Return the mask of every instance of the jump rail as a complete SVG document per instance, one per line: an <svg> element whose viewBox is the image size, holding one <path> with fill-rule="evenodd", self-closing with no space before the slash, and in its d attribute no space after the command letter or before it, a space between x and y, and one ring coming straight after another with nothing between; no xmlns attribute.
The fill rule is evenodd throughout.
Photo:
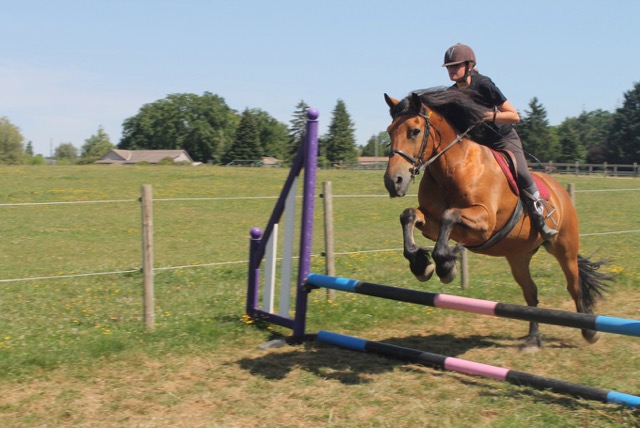
<svg viewBox="0 0 640 428"><path fill-rule="evenodd" d="M317 335L318 341L361 352L370 352L403 360L465 374L490 378L521 386L527 386L539 389L551 390L555 392L606 403L623 404L634 408L640 406L640 397L624 393L543 377L508 369L422 351L381 342L370 341L359 338L321 330Z"/></svg>
<svg viewBox="0 0 640 428"><path fill-rule="evenodd" d="M640 321L636 320L590 314L575 313L557 310L529 307L471 298L399 288L356 280L312 273L307 276L306 286L310 289L317 288L326 288L428 306L507 318L599 331L624 335L640 337Z"/></svg>

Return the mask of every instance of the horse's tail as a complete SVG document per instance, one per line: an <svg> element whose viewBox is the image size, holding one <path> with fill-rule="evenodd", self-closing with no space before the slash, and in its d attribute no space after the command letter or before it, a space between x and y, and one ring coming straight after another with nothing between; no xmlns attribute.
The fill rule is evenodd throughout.
<svg viewBox="0 0 640 428"><path fill-rule="evenodd" d="M596 302L604 298L604 294L608 290L609 284L614 278L610 275L597 270L607 262L601 260L597 261L593 261L578 254L579 279L581 294L580 302L582 307L580 312L587 313L593 313Z"/></svg>

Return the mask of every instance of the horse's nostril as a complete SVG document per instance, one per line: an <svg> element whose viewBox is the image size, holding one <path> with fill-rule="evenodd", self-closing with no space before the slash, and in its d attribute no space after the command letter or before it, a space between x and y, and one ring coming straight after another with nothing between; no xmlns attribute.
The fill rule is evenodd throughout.
<svg viewBox="0 0 640 428"><path fill-rule="evenodd" d="M403 178L400 176L398 176L396 180L396 184L401 184L403 182Z"/></svg>

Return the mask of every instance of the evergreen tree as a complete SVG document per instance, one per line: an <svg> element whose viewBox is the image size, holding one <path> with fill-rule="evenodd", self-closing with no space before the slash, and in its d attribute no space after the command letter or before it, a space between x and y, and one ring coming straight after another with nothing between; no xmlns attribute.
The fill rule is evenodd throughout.
<svg viewBox="0 0 640 428"><path fill-rule="evenodd" d="M529 104L530 111L525 110L526 115L519 123L516 128L522 141L525 153L533 156L543 162L554 161L559 155L558 143L548 124L546 109L539 103L538 99L534 97Z"/></svg>
<svg viewBox="0 0 640 428"><path fill-rule="evenodd" d="M260 160L263 154L262 154L259 136L259 132L256 119L249 109L245 109L241 116L240 124L239 124L234 141L225 153L223 157L223 163L227 164L234 161Z"/></svg>
<svg viewBox="0 0 640 428"><path fill-rule="evenodd" d="M104 130L102 126L99 126L96 134L86 139L84 144L81 149L81 157L84 162L93 162L106 154L114 148L114 146L111 142L108 134Z"/></svg>
<svg viewBox="0 0 640 428"><path fill-rule="evenodd" d="M368 141L367 144L363 147L361 152L361 156L377 156L379 157L388 156L390 141L390 135L386 132L381 132L377 135L373 135Z"/></svg>
<svg viewBox="0 0 640 428"><path fill-rule="evenodd" d="M355 132L354 125L347 111L345 103L339 99L332 115L332 119L329 128L328 134L326 138L324 150L325 155L328 161L334 163L343 162L350 163L356 161L358 155L354 136Z"/></svg>
<svg viewBox="0 0 640 428"><path fill-rule="evenodd" d="M25 150L25 154L30 157L33 157L34 155L33 145L31 141L29 141L26 146Z"/></svg>
<svg viewBox="0 0 640 428"><path fill-rule="evenodd" d="M21 133L19 128L11 123L7 117L0 117L0 164L11 165L23 164L25 161L25 157L23 143L24 138Z"/></svg>
<svg viewBox="0 0 640 428"><path fill-rule="evenodd" d="M289 162L292 161L298 151L299 147L303 144L306 133L307 113L309 106L302 100L296 105L296 109L290 122L288 133L289 135L287 153L286 151L285 160Z"/></svg>
<svg viewBox="0 0 640 428"><path fill-rule="evenodd" d="M574 127L569 124L563 124L558 129L559 136L560 152L555 162L562 163L584 162L586 158L586 149L580 143L580 137L578 132ZM559 132L561 128L563 132Z"/></svg>
<svg viewBox="0 0 640 428"><path fill-rule="evenodd" d="M640 162L640 82L635 84L633 89L624 94L624 101L622 107L617 109L613 116L610 129L605 146L605 154L607 162L622 164L630 164L636 162Z"/></svg>

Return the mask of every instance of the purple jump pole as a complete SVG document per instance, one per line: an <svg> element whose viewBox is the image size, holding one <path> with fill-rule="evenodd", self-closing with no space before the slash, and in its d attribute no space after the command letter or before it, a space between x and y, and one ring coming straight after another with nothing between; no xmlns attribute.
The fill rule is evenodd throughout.
<svg viewBox="0 0 640 428"><path fill-rule="evenodd" d="M294 339L300 340L304 337L306 325L307 299L308 294L305 288L305 283L310 270L310 264L312 245L315 198L315 193L317 170L318 138L318 123L319 111L310 108L307 112L307 121L304 169L305 167L303 198L303 207L301 224L300 251L296 297L296 305L293 332Z"/></svg>
<svg viewBox="0 0 640 428"><path fill-rule="evenodd" d="M302 340L305 334L307 302L307 294L305 286L306 278L309 273L312 244L317 166L318 140L318 111L311 108L307 112L306 134L304 144L300 147L288 176L265 229L263 234L261 229L256 227L251 230L246 310L247 315L253 318L258 318L293 330L294 340ZM304 168L303 202L302 206L298 274L296 285L295 308L295 316L291 318L267 312L259 308L260 274L260 266L265 253L266 244L283 213L286 199L290 192L295 179L299 175Z"/></svg>

